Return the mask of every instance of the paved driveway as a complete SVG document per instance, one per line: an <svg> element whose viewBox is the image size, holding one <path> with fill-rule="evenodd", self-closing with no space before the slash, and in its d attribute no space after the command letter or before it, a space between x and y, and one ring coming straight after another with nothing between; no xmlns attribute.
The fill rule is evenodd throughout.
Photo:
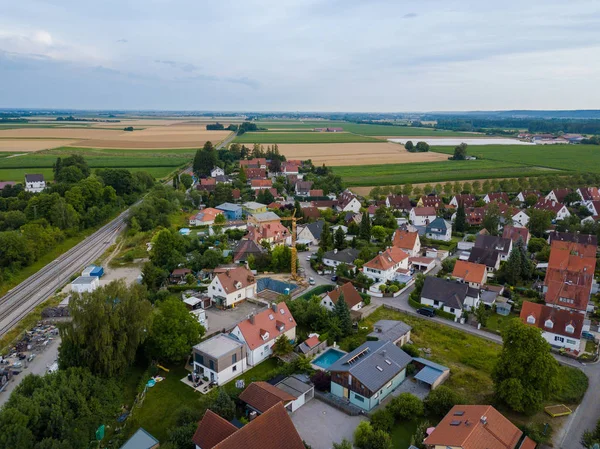
<svg viewBox="0 0 600 449"><path fill-rule="evenodd" d="M354 431L360 422L367 419L365 416L349 416L333 407L315 398L310 401L293 413L291 417L294 424L302 439L314 449L331 449L333 444L340 442L344 437L352 442Z"/></svg>
<svg viewBox="0 0 600 449"><path fill-rule="evenodd" d="M210 334L219 331L223 329L230 330L239 322L247 318L250 313L257 313L265 309L265 307L257 304L245 301L237 305L234 309L220 310L214 307L207 309L206 312L209 327L208 332Z"/></svg>

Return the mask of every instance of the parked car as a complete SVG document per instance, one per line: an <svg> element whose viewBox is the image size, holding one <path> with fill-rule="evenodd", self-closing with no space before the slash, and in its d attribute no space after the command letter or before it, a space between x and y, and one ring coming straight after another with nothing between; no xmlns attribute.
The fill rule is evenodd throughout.
<svg viewBox="0 0 600 449"><path fill-rule="evenodd" d="M309 277L309 285L315 285L315 283L316 283L314 278L313 277Z"/></svg>
<svg viewBox="0 0 600 449"><path fill-rule="evenodd" d="M306 259L307 261L311 261L312 259L312 255L310 254L308 255L307 255Z"/></svg>
<svg viewBox="0 0 600 449"><path fill-rule="evenodd" d="M418 313L425 316L431 317L435 316L435 310L431 308L423 307L418 309L417 308L417 313Z"/></svg>
<svg viewBox="0 0 600 449"><path fill-rule="evenodd" d="M337 275L333 275L331 278L331 281L336 282L337 282L338 278L338 276Z"/></svg>

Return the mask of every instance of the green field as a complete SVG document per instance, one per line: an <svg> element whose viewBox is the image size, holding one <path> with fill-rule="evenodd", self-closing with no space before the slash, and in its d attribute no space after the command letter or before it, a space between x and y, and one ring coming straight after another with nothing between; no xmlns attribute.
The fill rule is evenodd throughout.
<svg viewBox="0 0 600 449"><path fill-rule="evenodd" d="M488 160L478 160L474 161L450 161L418 163L333 167L334 173L342 177L345 184L352 187L396 185L409 183L413 184L431 182L441 182L463 180L537 176L550 173L548 169L541 167L526 165L513 162L503 162Z"/></svg>
<svg viewBox="0 0 600 449"><path fill-rule="evenodd" d="M468 155L479 157L483 159L547 167L553 169L600 173L600 147L593 145L486 145L482 146L468 146ZM453 155L454 147L447 146L431 147L432 151Z"/></svg>
<svg viewBox="0 0 600 449"><path fill-rule="evenodd" d="M268 132L249 132L237 137L234 141L238 143L251 144L257 143L262 144L278 144L293 143L302 144L325 143L379 142L383 143L385 140L378 139L371 137L348 133L306 132L284 132L280 133Z"/></svg>
<svg viewBox="0 0 600 449"><path fill-rule="evenodd" d="M107 149L67 148L59 148L57 149L25 154L10 158L0 158L0 180L21 181L26 173L41 173L49 180L53 179L52 166L58 157L66 157L72 154L82 154L91 168L125 168L135 171L146 170L155 177L160 178L166 176L177 168L190 162L196 152L190 149L170 150L129 150Z"/></svg>

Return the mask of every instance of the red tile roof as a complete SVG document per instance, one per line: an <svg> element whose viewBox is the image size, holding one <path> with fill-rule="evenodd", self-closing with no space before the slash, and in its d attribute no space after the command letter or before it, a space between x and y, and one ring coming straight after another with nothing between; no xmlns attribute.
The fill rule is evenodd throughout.
<svg viewBox="0 0 600 449"><path fill-rule="evenodd" d="M461 260L457 260L453 271L452 276L458 278L462 279L466 282L482 284L485 284L487 276L486 271L486 265Z"/></svg>
<svg viewBox="0 0 600 449"><path fill-rule="evenodd" d="M308 346L308 347L312 349L320 343L319 337L315 335L311 337L310 337L303 342Z"/></svg>
<svg viewBox="0 0 600 449"><path fill-rule="evenodd" d="M544 282L544 284L547 288L545 295L545 301L546 303L578 310L585 311L589 301L593 278L593 273L576 271L560 270L548 268Z"/></svg>
<svg viewBox="0 0 600 449"><path fill-rule="evenodd" d="M308 207L305 207L301 208L302 213L305 218L316 218L314 219L320 218L321 214L320 210L316 207L312 206Z"/></svg>
<svg viewBox="0 0 600 449"><path fill-rule="evenodd" d="M400 229L397 229L393 235L392 244L395 247L405 250L413 250L417 241L419 237L417 232L412 232Z"/></svg>
<svg viewBox="0 0 600 449"><path fill-rule="evenodd" d="M458 447L465 449L516 449L523 432L519 429L493 407L489 405L456 405L450 411L435 428L435 430L423 441L427 446Z"/></svg>
<svg viewBox="0 0 600 449"><path fill-rule="evenodd" d="M396 264L409 257L409 255L405 252L399 248L391 247L368 262L364 264L364 267L385 271L391 268Z"/></svg>
<svg viewBox="0 0 600 449"><path fill-rule="evenodd" d="M505 192L493 192L487 194L489 200L491 201L495 201L507 203L509 202L509 198L507 193Z"/></svg>
<svg viewBox="0 0 600 449"><path fill-rule="evenodd" d="M416 207L411 210L413 210L415 215L418 216L435 216L436 214L436 209L433 207Z"/></svg>
<svg viewBox="0 0 600 449"><path fill-rule="evenodd" d="M559 202L552 200L547 200L543 198L541 198L533 207L534 209L543 210L548 210L553 212L556 214L558 214L564 206L561 202Z"/></svg>
<svg viewBox="0 0 600 449"><path fill-rule="evenodd" d="M309 196L314 197L320 197L324 196L324 193L322 189L311 189L309 192Z"/></svg>
<svg viewBox="0 0 600 449"><path fill-rule="evenodd" d="M203 449L211 449L224 440L238 431L238 428L209 409L205 413L199 423L196 431L192 438L192 442Z"/></svg>
<svg viewBox="0 0 600 449"><path fill-rule="evenodd" d="M525 324L534 326L542 330L567 337L571 338L580 339L583 327L585 315L581 313L553 307L541 304L523 301L520 317L521 321ZM566 330L569 325L573 327L573 332L571 333ZM532 319L536 321L533 324L527 321ZM547 326L549 320L552 324L552 327Z"/></svg>
<svg viewBox="0 0 600 449"><path fill-rule="evenodd" d="M343 293L344 300L347 304L350 309L363 301L363 300L359 293L351 282L348 282L343 285L337 287L327 294L327 295L335 305L336 304L341 294Z"/></svg>
<svg viewBox="0 0 600 449"><path fill-rule="evenodd" d="M600 199L600 192L597 187L585 187L579 189L579 192L582 197L584 201L599 201Z"/></svg>
<svg viewBox="0 0 600 449"><path fill-rule="evenodd" d="M432 208L438 209L444 206L444 204L441 198L437 196L422 196L420 200L420 201L423 205L423 207L434 207Z"/></svg>
<svg viewBox="0 0 600 449"><path fill-rule="evenodd" d="M249 319L245 319L237 324L249 348L253 350L269 341L276 339L282 334L296 327L296 323L284 301L276 305L277 311L269 308L257 314L253 318L253 322ZM270 333L268 339L263 339L262 335L266 332Z"/></svg>
<svg viewBox="0 0 600 449"><path fill-rule="evenodd" d="M520 237L523 241L523 243L526 243L529 237L529 232L527 228L522 227L508 226L504 226L502 237L510 239L514 242L517 242Z"/></svg>
<svg viewBox="0 0 600 449"><path fill-rule="evenodd" d="M246 178L250 180L257 179L265 179L267 178L267 174L265 169L255 168L247 168L246 171Z"/></svg>
<svg viewBox="0 0 600 449"><path fill-rule="evenodd" d="M272 407L280 403L285 404L296 399L297 398L284 391L266 382L252 382L240 395L238 398L259 412L264 413Z"/></svg>
<svg viewBox="0 0 600 449"><path fill-rule="evenodd" d="M254 179L252 180L251 181L251 187L254 188L259 188L257 187L264 188L271 188L272 186L272 181L269 179Z"/></svg>
<svg viewBox="0 0 600 449"><path fill-rule="evenodd" d="M229 269L222 273L217 274L217 277L227 294L237 291L255 283L256 281L251 271L244 267L236 267L238 268Z"/></svg>
<svg viewBox="0 0 600 449"><path fill-rule="evenodd" d="M475 195L467 194L458 194L460 195L455 195L453 199L457 199L456 200L459 206L462 204L464 208L465 207L469 207L473 206L477 199Z"/></svg>
<svg viewBox="0 0 600 449"><path fill-rule="evenodd" d="M554 194L558 201L562 203L567 195L572 192L572 190L567 188L563 189L555 189L551 191L555 193Z"/></svg>

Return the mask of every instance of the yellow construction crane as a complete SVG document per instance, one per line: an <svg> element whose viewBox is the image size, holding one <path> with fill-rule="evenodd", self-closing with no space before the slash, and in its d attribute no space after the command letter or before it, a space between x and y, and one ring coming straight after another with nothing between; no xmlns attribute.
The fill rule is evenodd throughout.
<svg viewBox="0 0 600 449"><path fill-rule="evenodd" d="M296 243L297 239L296 230L296 222L302 219L301 217L299 218L295 217L296 210L295 208L291 217L285 217L281 218L281 221L292 221L292 231L291 229L292 236L291 259L291 277L294 281L299 282L303 282L303 279L297 275L297 254Z"/></svg>

